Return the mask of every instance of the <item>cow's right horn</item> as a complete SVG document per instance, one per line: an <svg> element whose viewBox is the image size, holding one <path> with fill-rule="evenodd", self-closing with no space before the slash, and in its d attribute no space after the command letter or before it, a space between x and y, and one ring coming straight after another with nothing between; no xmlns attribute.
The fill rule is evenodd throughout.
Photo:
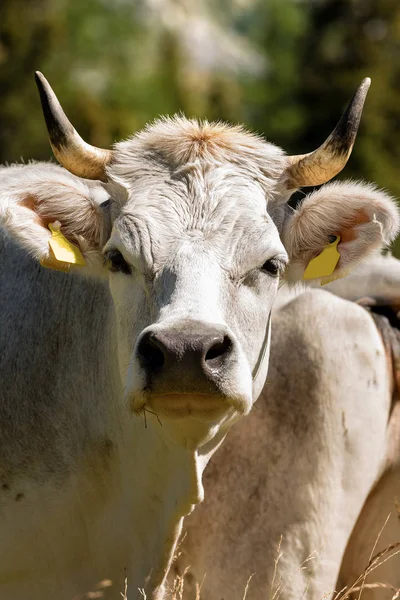
<svg viewBox="0 0 400 600"><path fill-rule="evenodd" d="M365 78L362 82L334 130L322 145L314 151L307 154L288 157L288 166L285 172L285 181L288 189L292 189L323 184L330 180L342 170L346 164L351 153L357 133L366 96L371 82L370 78Z"/></svg>
<svg viewBox="0 0 400 600"><path fill-rule="evenodd" d="M112 151L89 145L81 138L66 116L57 98L50 85L42 73L36 72L35 77L39 92L44 116L49 135L51 147L55 156L59 163L72 173L82 178L106 181L105 167L112 160Z"/></svg>

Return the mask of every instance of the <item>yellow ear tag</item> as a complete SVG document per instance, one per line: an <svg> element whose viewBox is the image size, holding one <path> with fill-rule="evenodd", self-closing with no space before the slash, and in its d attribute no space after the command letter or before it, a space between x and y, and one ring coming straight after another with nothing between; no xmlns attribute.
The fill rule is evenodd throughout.
<svg viewBox="0 0 400 600"><path fill-rule="evenodd" d="M40 261L43 266L66 272L70 270L70 265L73 264L80 266L85 266L86 262L79 248L67 240L67 238L60 232L60 223L56 222L48 225L49 230L51 231L52 235L49 241L50 251L50 257L47 259L43 259Z"/></svg>
<svg viewBox="0 0 400 600"><path fill-rule="evenodd" d="M310 261L304 273L303 278L305 280L327 277L333 273L340 258L340 254L337 249L337 247L340 241L340 236L337 236L335 240L326 247L322 251L319 255Z"/></svg>

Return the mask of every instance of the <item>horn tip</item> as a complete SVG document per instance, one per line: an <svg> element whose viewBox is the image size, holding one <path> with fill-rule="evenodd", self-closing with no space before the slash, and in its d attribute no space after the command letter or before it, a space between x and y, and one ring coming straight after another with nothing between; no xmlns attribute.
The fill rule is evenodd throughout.
<svg viewBox="0 0 400 600"><path fill-rule="evenodd" d="M349 106L350 107L355 109L357 116L358 123L360 121L362 109L368 93L371 84L371 80L368 76L362 80L362 81L353 98Z"/></svg>
<svg viewBox="0 0 400 600"><path fill-rule="evenodd" d="M364 89L366 90L364 91L368 91L368 90L371 84L371 78L369 77L367 77L362 80L361 85L360 87Z"/></svg>
<svg viewBox="0 0 400 600"><path fill-rule="evenodd" d="M55 152L66 146L68 137L74 132L73 128L66 117L49 83L41 72L35 71L35 78L38 89L44 117L48 131L51 145Z"/></svg>
<svg viewBox="0 0 400 600"><path fill-rule="evenodd" d="M49 83L45 77L40 71L35 71L35 80L42 102L46 97L48 102L52 101L51 100L51 96L53 95L51 87Z"/></svg>
<svg viewBox="0 0 400 600"><path fill-rule="evenodd" d="M49 87L49 84L43 74L39 71L35 71L35 80L40 96L40 97L42 101L47 94L46 93L46 92Z"/></svg>
<svg viewBox="0 0 400 600"><path fill-rule="evenodd" d="M40 86L44 86L47 82L47 81L43 74L39 71L35 71L35 81L38 87Z"/></svg>

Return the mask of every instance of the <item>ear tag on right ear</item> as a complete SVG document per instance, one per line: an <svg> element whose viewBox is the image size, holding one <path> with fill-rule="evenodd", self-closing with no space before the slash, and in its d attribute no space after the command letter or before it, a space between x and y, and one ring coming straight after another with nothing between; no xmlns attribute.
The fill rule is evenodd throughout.
<svg viewBox="0 0 400 600"><path fill-rule="evenodd" d="M322 251L319 255L310 261L303 275L303 280L315 279L330 276L334 271L340 258L340 254L337 249L337 247L340 241L340 236L337 236L335 240L326 247Z"/></svg>
<svg viewBox="0 0 400 600"><path fill-rule="evenodd" d="M75 264L81 266L85 266L86 262L79 248L67 240L67 238L60 232L60 223L56 222L48 225L49 230L51 231L52 235L49 241L50 253L50 257L47 259L43 259L40 261L43 266L66 272L70 271L70 265Z"/></svg>

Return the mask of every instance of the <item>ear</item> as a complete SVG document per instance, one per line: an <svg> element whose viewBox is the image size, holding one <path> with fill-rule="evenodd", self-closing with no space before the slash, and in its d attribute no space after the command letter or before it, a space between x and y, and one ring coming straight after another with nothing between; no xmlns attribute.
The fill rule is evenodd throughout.
<svg viewBox="0 0 400 600"><path fill-rule="evenodd" d="M79 248L86 262L86 266L70 267L85 273L96 272L102 270L102 248L106 241L109 233L109 223L108 210L100 205L108 199L108 195L100 183L81 179L71 174L61 167L47 163L38 163L0 168L0 223L5 229L8 235L24 248L35 258L46 263L55 262L49 244L52 235L49 229L49 224L59 221L61 232L67 240Z"/></svg>
<svg viewBox="0 0 400 600"><path fill-rule="evenodd" d="M348 181L329 184L306 196L299 209L291 213L284 223L281 237L289 256L290 261L285 276L288 281L298 281L303 279L305 270L312 259L316 258L326 248L335 236L341 236L337 247L340 257L332 273L328 276L318 277L322 285L332 279L343 276L352 268L367 257L375 250L389 244L395 239L400 227L399 208L391 197L372 185Z"/></svg>

